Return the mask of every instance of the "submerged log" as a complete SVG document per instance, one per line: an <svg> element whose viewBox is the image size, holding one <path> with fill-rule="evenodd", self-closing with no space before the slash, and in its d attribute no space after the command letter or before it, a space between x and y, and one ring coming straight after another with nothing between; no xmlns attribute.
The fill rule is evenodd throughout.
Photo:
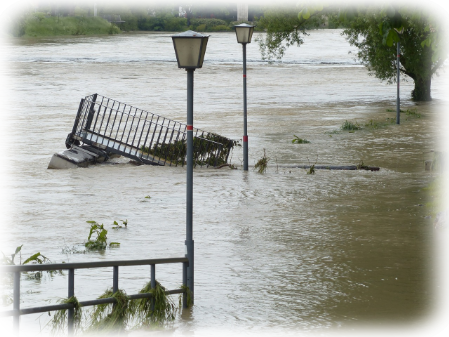
<svg viewBox="0 0 449 337"><path fill-rule="evenodd" d="M362 165L361 166L357 165L336 166L327 165L298 165L296 166L292 166L292 168L296 168L309 169L313 166L315 168L313 169L334 170L364 170L375 171L379 171L380 169L379 167L375 167Z"/></svg>

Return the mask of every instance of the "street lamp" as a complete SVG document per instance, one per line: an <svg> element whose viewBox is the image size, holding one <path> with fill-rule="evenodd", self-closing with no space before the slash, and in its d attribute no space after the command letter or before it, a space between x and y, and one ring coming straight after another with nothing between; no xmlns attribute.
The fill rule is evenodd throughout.
<svg viewBox="0 0 449 337"><path fill-rule="evenodd" d="M186 249L186 256L189 262L187 269L187 285L191 293L192 305L194 297L194 252L193 229L193 144L193 72L198 68L202 67L203 62L209 35L204 35L190 30L185 32L178 34L172 36L173 43L179 68L184 68L187 72L187 165L186 210L186 239L185 243Z"/></svg>
<svg viewBox="0 0 449 337"><path fill-rule="evenodd" d="M244 23L234 26L238 43L241 43L243 48L243 85L244 107L244 124L243 147L243 162L244 170L247 171L248 169L248 146L247 123L247 100L246 77L246 44L251 43L251 39L254 31L254 26Z"/></svg>

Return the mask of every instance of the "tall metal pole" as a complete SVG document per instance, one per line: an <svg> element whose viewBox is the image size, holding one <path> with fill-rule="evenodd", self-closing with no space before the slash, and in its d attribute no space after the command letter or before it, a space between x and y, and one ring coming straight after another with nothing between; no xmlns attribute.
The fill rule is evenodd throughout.
<svg viewBox="0 0 449 337"><path fill-rule="evenodd" d="M243 85L244 107L244 125L243 146L243 169L248 172L248 145L247 124L247 94L246 61L246 43L242 43L243 51Z"/></svg>
<svg viewBox="0 0 449 337"><path fill-rule="evenodd" d="M191 293L192 303L193 305L194 291L194 252L193 229L193 79L194 69L186 69L187 73L187 180L186 211L186 239L185 243L186 247L186 256L189 260L189 264L187 270L187 285Z"/></svg>
<svg viewBox="0 0 449 337"><path fill-rule="evenodd" d="M396 118L396 124L400 124L400 42L397 42L397 97Z"/></svg>

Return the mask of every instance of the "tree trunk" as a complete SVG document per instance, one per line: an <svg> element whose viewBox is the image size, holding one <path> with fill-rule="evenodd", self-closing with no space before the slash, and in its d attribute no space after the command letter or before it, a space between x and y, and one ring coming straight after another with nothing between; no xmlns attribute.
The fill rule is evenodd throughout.
<svg viewBox="0 0 449 337"><path fill-rule="evenodd" d="M412 99L415 101L429 101L432 99L431 96L431 78L421 78L419 77L414 80L415 86L411 93L412 95Z"/></svg>

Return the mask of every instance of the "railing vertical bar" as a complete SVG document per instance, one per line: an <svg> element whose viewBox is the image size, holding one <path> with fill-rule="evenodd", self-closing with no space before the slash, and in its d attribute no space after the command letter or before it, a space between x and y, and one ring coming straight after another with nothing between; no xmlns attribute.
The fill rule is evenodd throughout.
<svg viewBox="0 0 449 337"><path fill-rule="evenodd" d="M183 262L182 279L182 283L183 287L186 287L187 285L187 262ZM183 296L183 308L187 308L187 293L188 292L184 291Z"/></svg>
<svg viewBox="0 0 449 337"><path fill-rule="evenodd" d="M68 283L68 298L70 298L74 296L74 270L72 267L70 270L69 268ZM72 308L73 309L68 309L68 334L69 336L73 336L74 332L74 309Z"/></svg>
<svg viewBox="0 0 449 337"><path fill-rule="evenodd" d="M115 124L118 113L120 113L120 103L121 105L120 101L119 104L116 110L116 111L113 122L112 124L110 133L109 138L112 138L112 133L114 129ZM115 137L116 138L117 136L117 132Z"/></svg>
<svg viewBox="0 0 449 337"><path fill-rule="evenodd" d="M141 111L140 116L138 119L138 122L136 128L136 133L135 131L134 135L131 145L132 146L134 147L134 143L136 136L139 126L142 116L143 112L143 110L139 110Z"/></svg>
<svg viewBox="0 0 449 337"><path fill-rule="evenodd" d="M118 290L118 283L119 271L119 267L117 266L113 266L113 293L117 292Z"/></svg>
<svg viewBox="0 0 449 337"><path fill-rule="evenodd" d="M95 119L94 127L91 130L94 132L95 131L99 116L100 116L101 109L103 105L103 103L105 99L104 95L103 97L102 95L102 99L97 110L97 115Z"/></svg>
<svg viewBox="0 0 449 337"><path fill-rule="evenodd" d="M151 288L154 289L156 288L156 280L155 275L156 271L155 270L155 264L151 264ZM154 311L154 307L155 303L154 298L153 296L151 303L151 310Z"/></svg>
<svg viewBox="0 0 449 337"><path fill-rule="evenodd" d="M109 98L108 101L104 107L104 110L102 118L100 124L98 128L98 134L102 135L101 134L101 131L103 124L104 119L107 112L107 110L109 107ZM95 132L95 128L93 131ZM101 109L98 110L101 111Z"/></svg>
<svg viewBox="0 0 449 337"><path fill-rule="evenodd" d="M107 134L107 128L108 128L112 113L114 113L112 112L116 110L114 108L116 101L113 101L112 107L109 108L109 115L107 120L106 125L104 129L104 134L105 138ZM109 147L109 141L110 141L108 137L107 145L105 146Z"/></svg>
<svg viewBox="0 0 449 337"><path fill-rule="evenodd" d="M130 135L133 130L132 129L134 123L134 119L138 117L136 117L136 113L137 109L135 108L134 108L134 115L132 116L132 120L129 132L128 131L127 141L126 139L126 143L129 147L129 143L128 143ZM132 144L131 145L132 147Z"/></svg>
<svg viewBox="0 0 449 337"><path fill-rule="evenodd" d="M140 144L142 137L142 136L144 132L145 125L147 121L148 113L150 112L146 112L146 117L145 115L144 121L141 132L139 138L137 145L136 156L140 148Z"/></svg>
<svg viewBox="0 0 449 337"><path fill-rule="evenodd" d="M131 112L133 107L131 106L130 105L129 112L127 114L127 118L125 124L124 130L123 131L122 136L120 140L121 143L123 141L123 137L126 131L126 129L130 115L131 115Z"/></svg>
<svg viewBox="0 0 449 337"><path fill-rule="evenodd" d="M91 126L92 121L94 114L94 108L97 97L97 94L93 94L95 95L92 95L92 99L87 118L86 125L86 130L89 130Z"/></svg>
<svg viewBox="0 0 449 337"><path fill-rule="evenodd" d="M115 138L116 141L120 130L121 123L123 118L123 116L126 112L125 113L126 107L128 105L124 104L123 111L122 113L121 111L121 114L118 126L117 125L117 130ZM126 129L126 125L125 123L125 127ZM123 133L122 134L123 136Z"/></svg>
<svg viewBox="0 0 449 337"><path fill-rule="evenodd" d="M154 114L152 114L151 120L149 124L147 133L145 139L143 146L145 146L147 142L149 133L151 129L152 121L153 123ZM150 150L150 147L148 147L147 159L148 159ZM142 152L142 157L143 155L143 150Z"/></svg>
<svg viewBox="0 0 449 337"><path fill-rule="evenodd" d="M16 333L20 332L19 331L20 313L19 314L20 308L20 279L21 273L19 272L14 272L14 278L13 283L14 281L13 296L13 310L17 310L17 314L13 317L13 328Z"/></svg>
<svg viewBox="0 0 449 337"><path fill-rule="evenodd" d="M154 129L154 131L152 135L151 141L149 145L149 148L150 150L154 139L155 132L156 133L159 120L160 116L158 116L158 117L155 124ZM154 159L154 152L153 154L153 161ZM147 158L148 160L148 157Z"/></svg>

